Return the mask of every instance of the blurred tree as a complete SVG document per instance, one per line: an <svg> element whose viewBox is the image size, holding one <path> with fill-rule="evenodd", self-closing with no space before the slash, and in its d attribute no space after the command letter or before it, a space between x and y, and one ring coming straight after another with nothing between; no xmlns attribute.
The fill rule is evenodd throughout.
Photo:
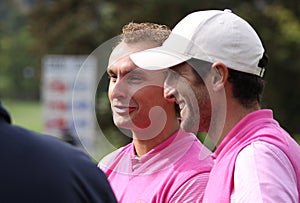
<svg viewBox="0 0 300 203"><path fill-rule="evenodd" d="M289 131L293 134L300 134L300 125L299 127L300 113L299 107L300 101L300 92L298 89L300 86L300 61L299 57L300 49L300 18L299 13L293 12L282 5L274 4L266 7L263 12L266 26L261 28L263 36L265 39L265 44L270 56L270 64L267 70L266 77L268 82L265 94L265 105L273 109L281 124Z"/></svg>
<svg viewBox="0 0 300 203"><path fill-rule="evenodd" d="M37 99L39 94L38 72L37 69L39 60L32 55L31 48L33 43L33 39L28 29L26 22L26 18L18 11L13 2L6 0L0 2L0 19L1 33L0 37L1 41L0 48L0 97L9 97L21 99Z"/></svg>
<svg viewBox="0 0 300 203"><path fill-rule="evenodd" d="M83 1L79 0L45 1L38 1L38 2L31 12L28 16L30 20L30 27L33 34L37 40L35 47L36 52L43 55L46 54L89 54L106 38L102 33L104 29L102 25L103 19L101 10L102 8L101 2L92 0L87 0Z"/></svg>

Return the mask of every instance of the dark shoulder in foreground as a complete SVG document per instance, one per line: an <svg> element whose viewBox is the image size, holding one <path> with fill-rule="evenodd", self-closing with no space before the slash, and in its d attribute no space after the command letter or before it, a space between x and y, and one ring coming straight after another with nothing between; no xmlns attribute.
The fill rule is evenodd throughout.
<svg viewBox="0 0 300 203"><path fill-rule="evenodd" d="M79 202L90 202L105 203L116 202L114 195L104 173L94 164L86 154L70 145L50 136L42 135L27 130L23 128L11 125L4 117L0 117L0 159L1 163L0 172L0 202L38 202L49 203L70 202L74 203Z"/></svg>

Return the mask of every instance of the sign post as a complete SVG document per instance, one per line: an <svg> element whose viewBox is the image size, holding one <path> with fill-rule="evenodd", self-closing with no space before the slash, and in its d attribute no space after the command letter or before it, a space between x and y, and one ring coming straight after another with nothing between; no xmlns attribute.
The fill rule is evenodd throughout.
<svg viewBox="0 0 300 203"><path fill-rule="evenodd" d="M73 139L75 145L78 140L85 148L93 149L93 145L95 137L95 122L96 124L94 113L95 93L97 69L97 61L90 59L86 62L87 56L50 55L48 55L43 58L42 92L44 119L44 129L45 133L53 135L63 139ZM84 63L85 71L80 71Z"/></svg>

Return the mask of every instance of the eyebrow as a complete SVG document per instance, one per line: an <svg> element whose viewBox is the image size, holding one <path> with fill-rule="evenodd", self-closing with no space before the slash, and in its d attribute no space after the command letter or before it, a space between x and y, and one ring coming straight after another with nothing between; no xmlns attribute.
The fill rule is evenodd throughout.
<svg viewBox="0 0 300 203"><path fill-rule="evenodd" d="M106 74L113 75L114 74L114 70L113 72L112 70L108 68L106 72L108 73Z"/></svg>
<svg viewBox="0 0 300 203"><path fill-rule="evenodd" d="M139 69L130 70L126 70L126 69L121 71L121 74L124 75L128 74L129 73L140 74L144 74L148 72L142 69L138 68ZM111 75L116 74L115 71L111 70L113 69L108 68L107 71L108 74Z"/></svg>

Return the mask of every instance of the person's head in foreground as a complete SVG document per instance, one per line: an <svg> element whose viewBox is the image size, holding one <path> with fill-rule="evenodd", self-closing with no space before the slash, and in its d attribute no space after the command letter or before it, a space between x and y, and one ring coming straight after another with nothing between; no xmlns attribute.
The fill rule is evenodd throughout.
<svg viewBox="0 0 300 203"><path fill-rule="evenodd" d="M167 70L146 70L139 68L133 63L129 57L130 54L143 50L155 47L160 46L170 33L170 29L165 26L148 23L130 23L124 27L121 37L121 41L114 49L110 57L107 71L110 78L108 95L110 100L114 123L118 127L128 129L132 131L134 139L147 142L153 142L154 146L161 142L169 136L179 129L178 113L176 111L176 107L175 98L164 98L163 89L165 79L167 75ZM138 151L137 153L143 153Z"/></svg>
<svg viewBox="0 0 300 203"><path fill-rule="evenodd" d="M182 121L180 126L185 130L194 132L199 131L206 132L210 131L215 143L218 143L235 123L245 115L260 108L259 104L261 100L264 84L262 77L264 73L267 59L262 43L254 30L246 21L234 14L229 10L220 11L216 10L195 12L187 16L178 23L174 28L170 36L161 47L156 48L137 53L130 56L134 63L141 68L148 70L162 70L169 68L175 71L172 75L168 75L170 80L165 83L166 87L165 94L170 97L175 96L180 108ZM193 90L193 94L187 93L187 85ZM176 76L177 72L182 77ZM179 80L174 82L174 77ZM235 115L239 115L235 119Z"/></svg>

